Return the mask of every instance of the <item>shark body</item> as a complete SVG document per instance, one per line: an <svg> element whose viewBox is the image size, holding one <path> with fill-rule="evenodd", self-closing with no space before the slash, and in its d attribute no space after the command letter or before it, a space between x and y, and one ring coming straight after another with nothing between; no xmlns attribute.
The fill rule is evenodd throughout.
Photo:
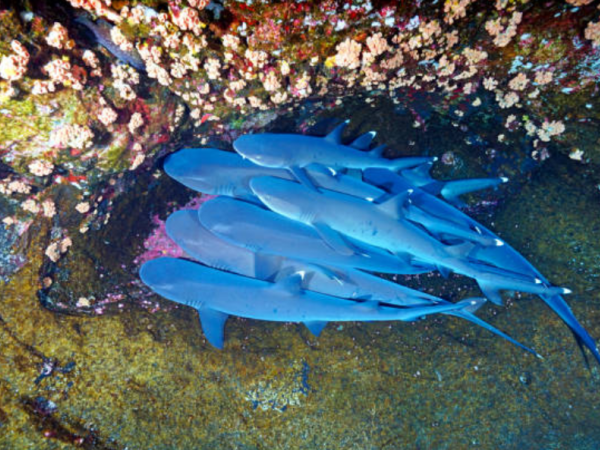
<svg viewBox="0 0 600 450"><path fill-rule="evenodd" d="M306 175L305 168L315 164L323 166L331 170L334 174L342 170L364 170L368 168L386 168L390 170L397 171L417 166L434 160L434 157L405 157L392 160L381 157L385 146L381 146L369 151L364 151L369 145L376 133L372 132L359 137L349 145L343 145L341 137L347 122L344 122L325 137L320 137L291 134L264 134L244 135L238 138L233 144L236 151L244 157L256 164L265 167L286 169L290 171L296 179L306 186L314 190L317 188Z"/></svg>
<svg viewBox="0 0 600 450"><path fill-rule="evenodd" d="M325 243L316 231L311 227L251 204L238 201L229 201L225 198L216 198L205 203L199 211L200 222L212 233L227 241L257 253L282 256L323 265L344 268L355 268L373 272L411 274L424 273L436 269L428 265L414 265L398 259L395 255L376 247L350 239L345 242L352 247L352 252L340 253Z"/></svg>
<svg viewBox="0 0 600 450"><path fill-rule="evenodd" d="M388 321L392 320L411 321L430 314L462 310L469 307L478 306L477 302L469 299L455 304L416 306L404 309L395 307L380 306L377 302L356 302L301 289L301 275L295 274L273 283L245 277L217 270L186 260L170 258L159 258L145 263L140 270L140 276L143 282L158 294L172 301L193 307L198 310L203 331L208 341L217 348L224 348L224 328L227 318L231 315L253 319L283 322L303 322L309 327L320 327L323 322L336 321Z"/></svg>
<svg viewBox="0 0 600 450"><path fill-rule="evenodd" d="M367 299L397 306L411 306L433 304L445 304L450 303L441 298L412 289L363 272L359 270L325 267L275 255L254 251L231 244L217 237L201 224L196 211L184 210L171 214L166 223L167 233L184 251L199 261L212 267L267 281L277 281L280 277L290 273L307 273L302 282L303 289L343 298L354 299ZM273 214L241 201L225 198L217 198L206 203L202 206L199 214L209 219L216 213L238 219L250 213L247 222L237 223L235 227L229 229L229 237L236 237L235 230L245 230L259 220L260 213ZM473 309L443 313L470 321L506 339L516 345L538 356L535 352L474 315ZM258 238L276 233L276 229L258 231ZM219 224L219 217L215 221L209 220L212 225ZM259 213L253 217L252 211Z"/></svg>
<svg viewBox="0 0 600 450"><path fill-rule="evenodd" d="M199 149L183 149L168 156L164 164L165 171L173 178L191 189L208 194L229 196L259 203L249 186L250 180L255 177L264 176L272 176L289 180L297 179L287 170L283 169L261 167L235 153L216 149L207 148ZM334 177L331 172L318 165L314 165L306 169L306 174L312 184L328 189L363 198L376 199L378 195L386 194L380 188L358 180L350 176L340 174Z"/></svg>
<svg viewBox="0 0 600 450"><path fill-rule="evenodd" d="M475 262L469 259L469 252L476 250L476 245L468 242L450 246L443 244L418 226L405 219L397 219L398 213L406 202L408 191L393 198L384 204L376 205L356 198L333 192L314 192L298 184L271 177L263 177L251 180L251 187L264 204L277 213L314 227L330 246L343 252L353 251L345 242L344 235L373 246L388 250L402 259L407 254L412 255L408 264L419 262L436 266L442 274L452 271L476 279L482 290L491 301L498 303L500 297L492 294L502 289L553 295L570 292L562 288L547 286L534 277Z"/></svg>

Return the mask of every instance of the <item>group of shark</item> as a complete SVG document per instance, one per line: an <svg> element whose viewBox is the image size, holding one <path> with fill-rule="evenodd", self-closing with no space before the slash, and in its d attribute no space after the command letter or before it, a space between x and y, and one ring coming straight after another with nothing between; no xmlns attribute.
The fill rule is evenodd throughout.
<svg viewBox="0 0 600 450"><path fill-rule="evenodd" d="M493 332L536 356L540 355L473 314L487 300L502 305L501 290L535 293L566 322L580 345L586 346L600 363L600 354L593 339L579 323L561 295L570 293L569 289L553 286L523 257L500 238L459 210L459 195L502 184L508 179L496 178L438 181L429 176L435 157L404 157L391 160L381 156L385 146L370 149L375 132L367 133L346 144L341 139L347 120L324 137L292 134L244 134L232 143L236 152L205 148L180 150L168 156L163 166L168 175L195 191L217 196L203 203L198 210L181 210L169 216L165 225L168 235L191 259L161 258L146 262L140 270L141 280L161 297L198 309L202 328L209 343L223 349L225 321L231 315L260 320L303 323L317 337L329 321L409 321L439 313L463 318ZM453 302L386 280L376 274L419 274L438 271L445 277L452 272L475 279L484 296Z"/></svg>

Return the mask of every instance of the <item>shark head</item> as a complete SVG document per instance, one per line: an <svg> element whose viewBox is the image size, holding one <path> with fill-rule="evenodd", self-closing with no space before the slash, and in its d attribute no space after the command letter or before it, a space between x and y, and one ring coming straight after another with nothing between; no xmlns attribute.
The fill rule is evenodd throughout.
<svg viewBox="0 0 600 450"><path fill-rule="evenodd" d="M287 135L267 134L255 134L253 135L244 135L235 140L233 144L235 150L245 158L260 166L274 168L280 168L290 166L289 158L290 154L284 150L290 146L289 138L284 137Z"/></svg>
<svg viewBox="0 0 600 450"><path fill-rule="evenodd" d="M297 183L273 177L257 177L250 180L250 186L255 195L271 210L284 216L296 220L301 219L310 202L309 198L306 194L308 190L304 187Z"/></svg>
<svg viewBox="0 0 600 450"><path fill-rule="evenodd" d="M199 151L195 149L185 149L170 155L165 158L164 167L165 172L172 178L192 189L202 192L209 193L213 193L222 182L219 178L223 178L219 171L215 171L211 164L201 164L195 154Z"/></svg>
<svg viewBox="0 0 600 450"><path fill-rule="evenodd" d="M164 169L169 176L188 187L200 192L218 195L234 195L246 193L248 189L244 187L238 176L240 171L255 166L250 161L245 161L238 155L232 152L208 148L186 148L167 156L164 163Z"/></svg>
<svg viewBox="0 0 600 450"><path fill-rule="evenodd" d="M165 268L169 269L175 260L170 258L160 258L145 262L140 269L139 274L143 283L159 294L167 297L173 290L174 286L178 282L169 276L169 272Z"/></svg>

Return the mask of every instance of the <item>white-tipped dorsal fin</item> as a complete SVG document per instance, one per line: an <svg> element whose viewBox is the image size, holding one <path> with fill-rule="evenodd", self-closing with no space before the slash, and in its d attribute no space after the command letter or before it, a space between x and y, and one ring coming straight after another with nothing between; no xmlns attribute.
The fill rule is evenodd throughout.
<svg viewBox="0 0 600 450"><path fill-rule="evenodd" d="M376 135L376 132L372 131L371 131L360 136L353 141L349 146L360 150L364 150L368 149L372 141Z"/></svg>
<svg viewBox="0 0 600 450"><path fill-rule="evenodd" d="M339 125L335 128L326 136L324 138L326 141L336 145L342 143L342 139L341 138L344 130L348 124L350 120L346 120Z"/></svg>

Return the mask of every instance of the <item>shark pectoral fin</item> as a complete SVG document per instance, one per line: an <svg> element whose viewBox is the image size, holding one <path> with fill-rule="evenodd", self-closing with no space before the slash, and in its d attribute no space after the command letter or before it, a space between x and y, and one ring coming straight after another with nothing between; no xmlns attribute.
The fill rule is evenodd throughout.
<svg viewBox="0 0 600 450"><path fill-rule="evenodd" d="M483 294L493 303L497 305L501 306L503 305L503 301L498 289L496 287L482 281L478 281L478 284Z"/></svg>
<svg viewBox="0 0 600 450"><path fill-rule="evenodd" d="M269 281L273 281L278 274L281 268L282 264L283 257L279 256L271 255L267 255L259 253L254 253L254 266L255 278L262 280Z"/></svg>
<svg viewBox="0 0 600 450"><path fill-rule="evenodd" d="M362 170L358 169L347 169L346 174L348 176L358 180L362 181Z"/></svg>
<svg viewBox="0 0 600 450"><path fill-rule="evenodd" d="M289 170L296 180L306 187L314 191L319 192L315 185L310 179L303 168L297 167L291 167L287 170Z"/></svg>
<svg viewBox="0 0 600 450"><path fill-rule="evenodd" d="M312 225L326 244L331 248L340 254L346 256L350 256L355 254L355 250L348 245L344 239L341 234L331 228L327 225L323 223L313 223Z"/></svg>
<svg viewBox="0 0 600 450"><path fill-rule="evenodd" d="M202 329L207 340L215 347L219 349L222 349L224 345L224 328L228 315L222 312L207 308L198 309Z"/></svg>
<svg viewBox="0 0 600 450"><path fill-rule="evenodd" d="M346 120L339 125L326 136L323 139L328 142L334 144L338 145L342 143L342 139L341 138L344 130L348 124L350 120Z"/></svg>
<svg viewBox="0 0 600 450"><path fill-rule="evenodd" d="M329 323L326 321L307 321L303 323L314 336L319 337L322 331L326 326Z"/></svg>

